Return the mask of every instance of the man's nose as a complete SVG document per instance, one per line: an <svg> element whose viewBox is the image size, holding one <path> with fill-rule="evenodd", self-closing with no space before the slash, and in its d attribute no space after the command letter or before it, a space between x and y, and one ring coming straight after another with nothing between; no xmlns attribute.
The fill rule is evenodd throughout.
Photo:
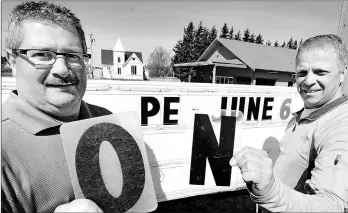
<svg viewBox="0 0 348 213"><path fill-rule="evenodd" d="M316 80L316 75L311 71L309 71L305 77L304 81L304 85L305 84L308 86L315 84Z"/></svg>
<svg viewBox="0 0 348 213"><path fill-rule="evenodd" d="M65 58L63 57L57 57L56 61L55 62L52 66L51 72L52 74L56 74L62 77L65 77L72 73L69 65L67 63Z"/></svg>

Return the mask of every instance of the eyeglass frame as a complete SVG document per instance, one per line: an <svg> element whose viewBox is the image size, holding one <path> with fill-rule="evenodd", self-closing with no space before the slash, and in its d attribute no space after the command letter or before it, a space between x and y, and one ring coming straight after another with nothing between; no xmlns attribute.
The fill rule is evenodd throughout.
<svg viewBox="0 0 348 213"><path fill-rule="evenodd" d="M74 66L76 65L71 65L66 59L66 55L69 54L80 54L82 55L84 63L82 64L87 65L90 58L91 58L91 54L78 52L77 52L57 53L57 52L49 50L35 49L11 49L12 54L16 54L18 55L23 54L25 55L25 59L34 66L38 65L41 66L53 66L56 61L59 55L63 56L65 60L69 66ZM55 54L55 56L54 60L52 64L37 64L30 60L27 54L28 51L32 51L30 50L43 51L50 52ZM87 61L83 58L85 57L89 58L88 59Z"/></svg>

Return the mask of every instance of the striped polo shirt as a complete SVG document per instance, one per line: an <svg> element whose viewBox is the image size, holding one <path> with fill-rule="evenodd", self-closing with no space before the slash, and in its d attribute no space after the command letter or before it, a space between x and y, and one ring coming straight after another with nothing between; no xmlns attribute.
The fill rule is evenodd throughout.
<svg viewBox="0 0 348 213"><path fill-rule="evenodd" d="M5 212L53 212L57 206L67 203L75 199L67 164L61 139L59 129L63 122L58 121L29 104L19 97L14 90L2 106L2 141L1 158L2 162L1 185L1 209ZM107 109L92 105L82 101L79 116L79 120L111 114Z"/></svg>

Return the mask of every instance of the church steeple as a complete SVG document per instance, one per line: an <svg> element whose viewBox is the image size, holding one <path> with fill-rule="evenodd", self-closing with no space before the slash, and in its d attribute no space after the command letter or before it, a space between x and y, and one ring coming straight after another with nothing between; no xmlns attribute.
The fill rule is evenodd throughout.
<svg viewBox="0 0 348 213"><path fill-rule="evenodd" d="M121 41L119 37L119 34L118 37L114 47L114 50L112 51L119 52L125 52L125 50Z"/></svg>

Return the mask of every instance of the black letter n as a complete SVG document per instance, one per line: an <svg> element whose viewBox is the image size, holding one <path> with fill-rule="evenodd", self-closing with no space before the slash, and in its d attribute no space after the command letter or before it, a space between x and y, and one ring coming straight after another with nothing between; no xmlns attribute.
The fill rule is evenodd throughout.
<svg viewBox="0 0 348 213"><path fill-rule="evenodd" d="M231 172L231 167L228 163L233 155L234 139L235 133L236 117L226 116L222 116L221 121L220 140L220 144L218 144L217 140L210 121L208 115L204 114L196 114L194 124L193 138L191 162L190 175L190 184L197 185L204 185L205 180L206 160L207 157L211 167L213 176L217 186L230 186Z"/></svg>

